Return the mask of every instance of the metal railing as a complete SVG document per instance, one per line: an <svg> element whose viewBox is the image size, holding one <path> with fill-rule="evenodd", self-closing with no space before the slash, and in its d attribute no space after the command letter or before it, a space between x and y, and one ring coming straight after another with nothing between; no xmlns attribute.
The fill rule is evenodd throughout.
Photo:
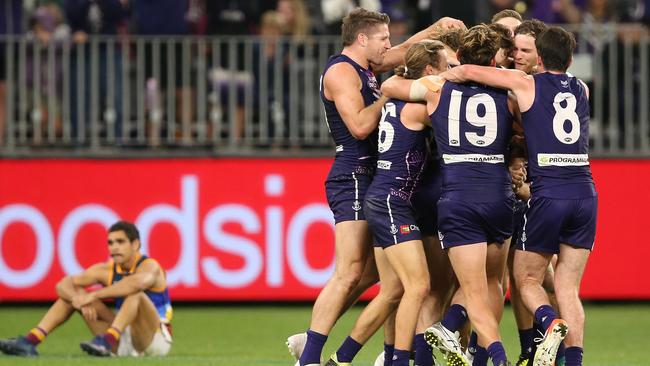
<svg viewBox="0 0 650 366"><path fill-rule="evenodd" d="M28 36L0 38L0 53L4 59L6 77L0 95L4 92L4 116L0 117L0 156L36 156L193 155L279 155L332 154L332 144L324 118L318 91L320 74L329 56L340 49L340 37L316 37L298 41L286 38L236 37L91 37L87 43L75 44L64 39L43 44ZM592 105L592 156L606 157L625 156L650 157L649 84L648 32L635 41L615 26L582 26L574 28L579 44L571 71L590 84Z"/></svg>

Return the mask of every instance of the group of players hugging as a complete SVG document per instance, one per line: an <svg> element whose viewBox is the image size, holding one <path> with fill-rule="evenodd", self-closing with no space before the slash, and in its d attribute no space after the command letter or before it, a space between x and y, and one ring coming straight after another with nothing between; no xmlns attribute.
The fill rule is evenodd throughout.
<svg viewBox="0 0 650 366"><path fill-rule="evenodd" d="M498 330L508 288L522 346L516 365L582 365L584 313L579 296L581 278L595 239L597 196L589 165L589 91L585 83L568 73L576 41L569 31L534 20L523 20L517 12L508 9L494 15L491 23L467 27L457 19L443 18L398 46L391 46L387 15L357 8L342 20L342 53L331 56L321 76L320 91L327 123L336 146L336 156L324 186L335 221L335 271L314 304L309 330L287 338L287 345L300 366L348 366L364 344L384 324L384 348L374 365L408 366L411 358L417 366L439 365L432 350L436 348L449 366L486 365L490 358L494 366L510 365ZM322 360L322 349L334 324L368 287L380 282L379 294L364 307L348 337L329 359ZM375 75L394 69L395 74L379 86Z"/></svg>

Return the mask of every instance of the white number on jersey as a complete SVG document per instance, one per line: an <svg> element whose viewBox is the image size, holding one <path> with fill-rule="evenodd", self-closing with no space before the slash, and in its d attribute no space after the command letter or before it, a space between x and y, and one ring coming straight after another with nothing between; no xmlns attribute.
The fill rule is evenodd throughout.
<svg viewBox="0 0 650 366"><path fill-rule="evenodd" d="M475 127L484 127L485 131L482 136L474 132L466 132L465 137L472 145L482 147L488 146L496 140L497 134L497 118L496 105L494 99L488 94L483 93L474 95L468 99L466 106L466 120ZM462 97L462 92L457 90L453 90L451 96L448 119L448 131L449 137L448 141L450 146L460 146L460 112ZM478 109L481 104L485 107L485 114L479 117Z"/></svg>
<svg viewBox="0 0 650 366"><path fill-rule="evenodd" d="M564 144L572 144L578 141L580 134L580 126L579 117L576 112L577 101L574 95L568 92L562 93L562 92L555 95L553 106L556 112L553 119L553 131L557 139ZM569 120L571 126L570 131L566 132L564 128L565 121ZM562 107L561 102L566 101L566 107Z"/></svg>
<svg viewBox="0 0 650 366"><path fill-rule="evenodd" d="M385 121L386 117L390 116L394 118L397 116L395 103L386 103L382 109L382 116L379 125L378 147L378 151L381 153L389 150L392 145L394 137L394 128L390 123Z"/></svg>

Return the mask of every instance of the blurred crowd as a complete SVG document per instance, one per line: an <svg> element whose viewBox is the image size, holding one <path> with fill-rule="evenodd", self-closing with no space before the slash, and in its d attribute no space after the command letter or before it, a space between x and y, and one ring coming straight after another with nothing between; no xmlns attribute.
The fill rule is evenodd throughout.
<svg viewBox="0 0 650 366"><path fill-rule="evenodd" d="M548 23L614 22L650 24L650 0L460 0L452 1L430 0L267 0L261 1L215 0L0 0L0 34L19 34L30 32L37 37L73 37L75 41L82 42L90 34L189 35L242 35L261 34L264 18L277 17L283 35L298 37L310 35L340 34L340 20L352 9L357 6L388 13L397 34L406 33L426 27L435 19L445 16L457 18L470 25L489 21L493 14L504 9L515 9L526 18L535 18Z"/></svg>
<svg viewBox="0 0 650 366"><path fill-rule="evenodd" d="M241 48L235 49L236 57L228 57L233 49L222 45L214 62L208 66L207 78L212 95L207 99L209 114L215 118L224 118L224 104L235 105L227 111L237 123L227 132L238 139L245 135L246 108L245 95L252 92L254 107L265 106L266 112L253 107L256 119L261 113L270 115L267 128L270 135L286 136L289 109L288 90L288 65L297 58L306 58L304 48L290 55L288 43L277 42L278 37L304 44L313 35L340 35L340 20L352 9L358 6L387 13L391 19L390 27L392 44L400 43L408 35L426 27L443 15L459 19L469 26L490 20L493 14L504 9L514 9L527 18L536 18L547 23L594 25L613 23L629 24L624 34L628 38L637 38L647 30L650 23L650 0L342 0L57 0L0 0L0 145L4 142L6 107L7 36L22 36L37 45L72 43L73 49L68 73L70 81L69 121L71 137L84 136L90 111L90 97L77 101L75 97L86 92L95 73L99 75L96 83L101 103L100 119L106 123L111 135L122 136L122 77L122 49L101 44L97 63L91 66L88 61L92 47L82 47L92 36L169 35L225 36L260 35L266 40L252 49L253 67L246 70L242 63L246 56ZM196 71L183 78L182 45L169 46L164 43L154 51L150 43L144 48L145 94L150 144L157 145L156 137L164 133L161 121L166 117L161 96L166 85L173 85L177 105L174 118L179 121L194 120L194 112L181 104L196 99ZM53 62L44 62L48 57L47 52L36 46L27 49L25 81L29 88L43 95L42 103L38 97L29 99L29 119L38 125L34 129L48 128L50 136L60 136L63 122L60 96L64 94L61 79L66 70L57 56ZM598 48L598 39L590 40L591 48ZM236 91L230 94L231 81L235 79ZM176 55L175 61L169 61L164 55ZM262 88L269 91L261 95L257 92ZM176 134L190 134L179 129ZM235 59L238 65L228 65ZM302 68L314 67L305 63Z"/></svg>

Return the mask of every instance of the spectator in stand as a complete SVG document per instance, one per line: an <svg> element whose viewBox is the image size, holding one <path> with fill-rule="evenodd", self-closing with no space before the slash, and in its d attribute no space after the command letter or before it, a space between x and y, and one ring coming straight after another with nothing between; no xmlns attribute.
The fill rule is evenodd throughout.
<svg viewBox="0 0 650 366"><path fill-rule="evenodd" d="M643 67L641 54L643 45L640 40L648 34L647 22L650 11L645 5L650 6L650 0L589 0L587 6L588 12L584 14L583 21L589 28L589 45L593 48L594 58L600 58L603 66L603 73L594 75L594 82L600 81L603 88L592 88L594 96L589 99L595 103L612 98L618 101L614 110L611 103L601 103L603 112L602 119L604 132L609 132L605 139L611 147L620 148L625 147L627 136L632 126L648 122L641 120L641 105L649 103L649 100L641 100L642 92L642 76L641 71ZM613 34L602 27L602 23L616 23L617 33ZM645 19L646 25L639 23ZM633 134L638 134L638 130L634 130ZM602 91L602 97L597 94ZM609 83L613 79L614 85Z"/></svg>
<svg viewBox="0 0 650 366"><path fill-rule="evenodd" d="M326 34L340 34L342 19L352 10L357 7L360 7L370 11L381 11L381 0L321 0L321 7L325 24L325 30Z"/></svg>
<svg viewBox="0 0 650 366"><path fill-rule="evenodd" d="M304 0L306 8L307 14L309 14L311 19L311 29L312 35L319 35L326 34L325 29L325 24L321 4L321 0Z"/></svg>
<svg viewBox="0 0 650 366"><path fill-rule="evenodd" d="M30 30L26 36L30 42L27 50L26 71L26 79L29 97L27 101L32 125L33 142L40 145L42 135L46 135L49 141L53 142L56 137L61 135L62 127L61 109L62 81L63 72L62 63L62 44L68 40L70 34L68 26L64 24L61 10L56 3L49 3L37 7L30 18ZM50 50L54 47L54 58L50 57Z"/></svg>
<svg viewBox="0 0 650 366"><path fill-rule="evenodd" d="M102 35L117 35L119 31L124 31L127 11L122 0L64 0L65 12L70 27L75 48L71 58L72 65L70 106L72 130L72 136L83 142L84 136L79 133L79 123L83 123L87 126L92 119L90 106L91 94L99 92L100 109L99 118L106 122L107 136L114 136L119 142L122 137L121 99L122 91L122 55L120 45L115 43L109 44L101 40L98 48L97 63L100 70L91 70L92 58L91 48L88 43L90 37ZM91 85L91 71L99 72L99 85ZM83 108L83 121L80 121L79 108ZM109 61L109 47L112 48L112 59ZM112 83L112 89L109 96L109 83ZM77 64L80 56L83 64ZM78 89L80 80L83 88Z"/></svg>
<svg viewBox="0 0 650 366"><path fill-rule="evenodd" d="M183 68L190 68L191 64L183 65L183 44L179 41L175 41L162 37L157 60L155 49L151 43L146 44L145 51L146 85L138 85L138 89L146 92L147 106L149 118L149 145L154 146L160 145L160 134L165 131L162 121L166 118L175 118L176 124L165 124L167 139L178 139L182 137L182 141L190 141L191 105L192 94L190 86L183 77ZM150 36L180 36L188 34L188 24L186 18L188 7L188 0L122 0L130 2L132 12L133 26L135 34ZM171 116L164 114L167 103L175 103L176 116ZM162 92L170 89L174 90L175 101L161 98ZM154 74L156 66L159 71L159 75ZM182 128L178 128L178 121L182 122ZM172 62L171 74L168 64Z"/></svg>
<svg viewBox="0 0 650 366"><path fill-rule="evenodd" d="M396 6L394 7L382 9L389 15L390 19L389 28L391 44L399 44L403 42L411 35L410 26L408 20L408 16L402 8Z"/></svg>
<svg viewBox="0 0 650 366"><path fill-rule="evenodd" d="M297 40L302 40L311 33L311 20L307 11L305 3L303 0L278 0L276 9L282 25L282 35L290 36ZM261 22L264 22L263 17ZM262 32L261 28L260 35Z"/></svg>
<svg viewBox="0 0 650 366"><path fill-rule="evenodd" d="M537 19L548 24L575 23L580 22L582 12L586 7L586 5L589 0L537 0L531 3L532 5L528 12L528 16L531 18Z"/></svg>
<svg viewBox="0 0 650 366"><path fill-rule="evenodd" d="M267 125L269 138L286 136L287 128L286 124L289 105L288 79L289 75L289 63L288 44L279 39L286 30L285 19L279 11L267 11L262 15L260 27L261 44L256 44L253 51L254 59L253 65L255 100L256 111L261 111L265 106L267 114L260 113L259 119L266 115L266 119L259 122ZM276 80L276 69L280 69L281 79ZM262 93L262 83L265 87L265 93ZM266 95L266 101L261 100L264 94ZM278 80L282 85L277 85Z"/></svg>
<svg viewBox="0 0 650 366"><path fill-rule="evenodd" d="M219 49L212 52L218 52L217 64L211 65L210 77L211 93L211 115L225 121L234 121L234 125L230 126L229 130L233 134L234 140L242 139L245 134L245 122L246 118L245 99L247 93L253 86L253 75L247 71L243 62L245 52L243 44L239 43L235 49L237 64L230 64L231 47L225 42L218 45ZM264 11L274 9L276 4L270 1L258 2L234 0L213 1L205 0L205 7L208 21L207 28L207 33L211 35L245 35L257 33L260 16ZM230 90L235 89L235 101L231 100ZM230 108L234 104L234 108Z"/></svg>
<svg viewBox="0 0 650 366"><path fill-rule="evenodd" d="M207 34L214 35L244 35L257 33L257 30L261 15L266 11L275 9L276 3L272 1L252 1L230 0L221 0L217 1L211 0L204 0L207 17Z"/></svg>
<svg viewBox="0 0 650 366"><path fill-rule="evenodd" d="M23 30L22 17L22 1L18 0L5 0L0 3L0 35L15 35L22 34ZM5 102L7 89L6 83L7 69L7 56L8 47L14 47L11 43L0 42L0 146L4 145L5 121L7 113Z"/></svg>

